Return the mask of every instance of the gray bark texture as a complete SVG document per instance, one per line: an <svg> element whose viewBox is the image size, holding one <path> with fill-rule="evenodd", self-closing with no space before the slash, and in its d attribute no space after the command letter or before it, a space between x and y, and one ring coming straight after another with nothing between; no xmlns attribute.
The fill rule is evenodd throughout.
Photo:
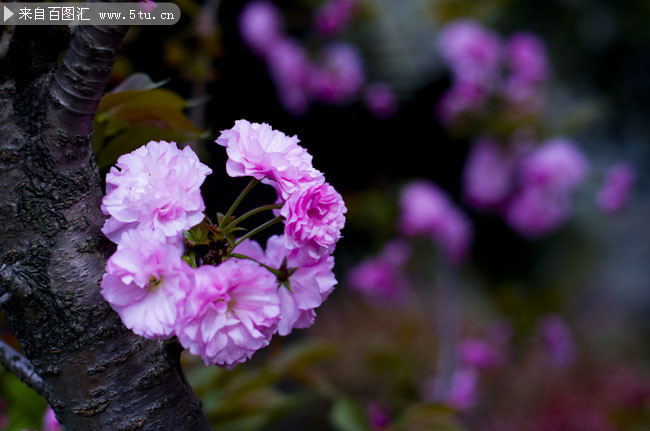
<svg viewBox="0 0 650 431"><path fill-rule="evenodd" d="M0 362L45 396L65 430L210 430L200 402L192 391L179 365L180 346L174 342L144 340L129 331L100 295L99 286L107 258L115 248L100 232L104 217L99 209L102 196L101 181L91 147L92 120L127 27L58 27L16 27L6 51L0 60L0 307L21 345L27 360L4 345L0 346Z"/></svg>

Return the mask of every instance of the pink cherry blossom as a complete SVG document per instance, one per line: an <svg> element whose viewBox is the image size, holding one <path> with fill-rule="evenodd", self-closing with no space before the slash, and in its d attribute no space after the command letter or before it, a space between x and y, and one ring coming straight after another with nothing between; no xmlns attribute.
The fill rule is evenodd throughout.
<svg viewBox="0 0 650 431"><path fill-rule="evenodd" d="M102 202L102 211L109 216L101 231L113 241L118 243L123 232L132 229L161 232L168 237L174 237L202 221L205 207L199 187L212 171L201 162L189 146L180 151L174 143L152 141L128 154L122 155L106 177L106 195Z"/></svg>
<svg viewBox="0 0 650 431"><path fill-rule="evenodd" d="M314 98L325 103L334 104L345 104L352 101L363 85L365 78L361 57L355 47L346 43L337 43L325 47L321 53L320 60L316 66L312 68L310 85Z"/></svg>
<svg viewBox="0 0 650 431"><path fill-rule="evenodd" d="M303 188L308 184L324 182L323 175L312 166L312 157L305 148L298 145L299 139L295 136L289 137L265 123L251 123L245 120L237 120L233 128L222 132L216 143L225 147L228 155L226 170L231 177L250 176L275 187L282 199L286 199L295 192Z"/></svg>
<svg viewBox="0 0 650 431"><path fill-rule="evenodd" d="M511 79L533 83L537 83L548 79L549 69L545 45L541 39L532 33L525 32L521 32L512 35L506 43L505 51L506 61L510 71Z"/></svg>
<svg viewBox="0 0 650 431"><path fill-rule="evenodd" d="M260 54L264 54L283 37L283 25L281 13L275 5L267 1L254 1L246 5L239 18L239 27L242 38L250 48Z"/></svg>
<svg viewBox="0 0 650 431"><path fill-rule="evenodd" d="M270 272L254 262L247 260L230 259L217 266L204 265L198 268L195 275L196 283L184 303L183 314L176 326L176 333L182 345L192 353L201 357L207 365L231 366L247 360L258 350L268 345L280 317L280 310L276 279Z"/></svg>
<svg viewBox="0 0 650 431"><path fill-rule="evenodd" d="M101 294L120 316L125 326L137 334L149 338L160 338L172 335L179 312L179 305L192 285L192 268L181 260L183 249L181 244L164 242L164 237L137 230L129 230L122 235L116 252L107 260L106 269L101 285Z"/></svg>
<svg viewBox="0 0 650 431"><path fill-rule="evenodd" d="M598 192L596 200L598 206L604 213L614 213L621 210L627 202L632 191L635 182L636 176L635 172L629 164L625 163L620 163L613 165L608 171L604 183Z"/></svg>
<svg viewBox="0 0 650 431"><path fill-rule="evenodd" d="M303 258L309 261L317 261L333 252L337 242L341 237L341 231L344 226L347 209L341 196L329 183L315 183L306 186L292 194L281 208L280 213L285 219L285 243L288 249L296 249Z"/></svg>
<svg viewBox="0 0 650 431"><path fill-rule="evenodd" d="M397 301L403 297L408 285L399 267L391 264L381 255L379 255L365 260L351 269L347 276L347 282L353 288L372 298L376 298L385 301L392 302Z"/></svg>
<svg viewBox="0 0 650 431"><path fill-rule="evenodd" d="M288 278L286 286L283 279L275 283L279 286L277 291L280 301L281 317L277 327L279 335L287 335L291 333L293 328L305 328L311 326L315 317L315 309L322 304L333 290L337 282L332 271L334 264L334 258L329 256L310 264L304 264L294 251L286 248L284 237L275 235L269 238L267 242L266 253L263 262L274 268L280 268L285 265L284 271L297 268Z"/></svg>
<svg viewBox="0 0 650 431"><path fill-rule="evenodd" d="M514 183L514 157L510 154L496 142L487 138L483 138L476 141L473 145L464 168L463 177L464 194L468 202L473 206L479 208L496 208L505 202L512 190Z"/></svg>
<svg viewBox="0 0 650 431"><path fill-rule="evenodd" d="M42 431L61 431L62 428L55 415L54 411L52 407L48 406L43 416Z"/></svg>
<svg viewBox="0 0 650 431"><path fill-rule="evenodd" d="M521 181L529 185L533 185L570 192L583 181L588 169L588 161L575 143L565 138L555 138L544 142L536 149L521 161L520 170Z"/></svg>
<svg viewBox="0 0 650 431"><path fill-rule="evenodd" d="M554 190L534 185L529 185L520 190L509 202L504 211L504 218L512 228L521 234L529 238L537 238L559 227L568 219L571 209L570 197L566 192Z"/></svg>

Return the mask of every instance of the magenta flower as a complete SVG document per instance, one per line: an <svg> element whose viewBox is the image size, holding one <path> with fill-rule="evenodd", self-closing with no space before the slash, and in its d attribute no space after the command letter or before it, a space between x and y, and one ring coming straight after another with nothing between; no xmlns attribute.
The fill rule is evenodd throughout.
<svg viewBox="0 0 650 431"><path fill-rule="evenodd" d="M298 144L299 140L296 136L290 137L279 131L274 130L267 124L251 123L245 120L237 120L233 128L222 132L216 143L225 147L228 155L226 170L231 177L250 176L275 187L281 199L286 199L293 193L312 183L320 183L324 181L323 175L312 167L312 156L302 147Z"/></svg>
<svg viewBox="0 0 650 431"><path fill-rule="evenodd" d="M117 243L124 232L133 229L162 232L166 237L174 237L202 221L205 207L199 187L212 171L201 162L189 146L180 151L174 143L152 141L128 154L122 155L106 177L106 195L102 202L102 211L109 216L101 230L108 238Z"/></svg>
<svg viewBox="0 0 650 431"><path fill-rule="evenodd" d="M391 117L395 112L397 108L397 103L395 95L391 87L383 83L375 83L370 85L366 88L364 96L366 105L371 113L376 117L382 119Z"/></svg>
<svg viewBox="0 0 650 431"><path fill-rule="evenodd" d="M280 12L274 4L267 1L254 1L246 5L239 18L239 28L242 38L251 49L259 54L265 54L273 46L278 43L283 36L283 20Z"/></svg>
<svg viewBox="0 0 650 431"><path fill-rule="evenodd" d="M483 138L474 142L464 169L463 176L464 195L468 203L477 208L495 208L501 206L507 199L513 188L514 176L514 157L496 142L487 138Z"/></svg>
<svg viewBox="0 0 650 431"><path fill-rule="evenodd" d="M329 183L314 183L306 186L290 195L279 212L285 219L285 244L288 249L297 251L303 261L310 262L317 261L332 253L336 244L341 237L341 231L344 226L347 209L341 196Z"/></svg>
<svg viewBox="0 0 650 431"><path fill-rule="evenodd" d="M314 19L315 29L321 36L329 37L341 32L354 16L357 5L356 0L329 0L316 11Z"/></svg>
<svg viewBox="0 0 650 431"><path fill-rule="evenodd" d="M182 345L192 353L201 357L207 365L230 366L247 360L258 350L268 345L272 335L276 329L280 314L279 300L277 294L277 284L272 274L253 261L230 259L217 266L204 265L198 268L195 275L196 283L184 303L182 318L177 322L176 333Z"/></svg>
<svg viewBox="0 0 650 431"><path fill-rule="evenodd" d="M469 221L450 201L445 193L434 184L427 181L422 180L412 182L403 189L400 198L400 215L398 221L398 229L407 236L428 236L441 247L450 261L458 263L466 256L471 242L472 230Z"/></svg>
<svg viewBox="0 0 650 431"><path fill-rule="evenodd" d="M539 186L526 186L511 199L504 211L504 218L513 229L525 236L531 238L537 238L561 226L569 217L571 209L571 202L568 194L561 191L550 190Z"/></svg>
<svg viewBox="0 0 650 431"><path fill-rule="evenodd" d="M310 85L314 98L325 103L334 104L344 104L349 102L356 96L364 82L365 78L362 61L358 52L352 45L344 43L337 43L327 47L322 51L320 60L316 66L312 68Z"/></svg>
<svg viewBox="0 0 650 431"><path fill-rule="evenodd" d="M51 406L48 406L43 416L42 429L44 431L61 431L62 427L56 418L54 411Z"/></svg>
<svg viewBox="0 0 650 431"><path fill-rule="evenodd" d="M461 81L480 84L487 89L493 88L500 67L501 51L501 42L497 35L473 21L467 20L459 20L446 25L442 30L438 39L438 47L442 57L450 65L455 81Z"/></svg>
<svg viewBox="0 0 650 431"><path fill-rule="evenodd" d="M557 316L551 315L541 319L538 326L540 335L544 344L545 349L551 364L559 367L563 367L571 364L575 358L575 350L573 338L565 322Z"/></svg>
<svg viewBox="0 0 650 431"><path fill-rule="evenodd" d="M119 315L125 326L137 334L149 338L163 338L172 335L179 312L179 303L185 298L186 292L192 288L192 268L181 260L183 249L180 243L166 243L163 237L137 230L129 230L122 235L116 251L107 261L106 270L101 285L101 292L104 298Z"/></svg>
<svg viewBox="0 0 650 431"><path fill-rule="evenodd" d="M555 138L544 143L521 161L520 171L521 181L527 185L538 186L555 190L569 192L573 190L583 181L588 169L588 163L585 157L576 145L571 141L565 138Z"/></svg>
<svg viewBox="0 0 650 431"><path fill-rule="evenodd" d="M604 213L614 213L620 211L626 204L629 198L636 179L636 174L632 167L626 163L619 163L614 165L608 170L604 183L598 192L596 200L598 206Z"/></svg>
<svg viewBox="0 0 650 431"><path fill-rule="evenodd" d="M296 40L284 37L268 48L265 54L271 76L275 83L280 102L286 110L296 115L303 114L309 106L310 100L310 80L311 62L304 47Z"/></svg>
<svg viewBox="0 0 650 431"><path fill-rule="evenodd" d="M453 373L451 380L451 386L447 398L447 403L456 409L461 411L469 409L474 405L478 388L478 373L474 368L469 367L465 368L460 368Z"/></svg>
<svg viewBox="0 0 650 431"><path fill-rule="evenodd" d="M486 341L479 338L475 338L471 337L463 340L460 346L459 353L461 361L466 365L479 369L490 369L499 365L502 360L500 353L495 347Z"/></svg>
<svg viewBox="0 0 650 431"><path fill-rule="evenodd" d="M280 280L276 282L278 295L280 300L281 317L278 326L278 333L283 336L291 333L293 328L305 328L311 326L315 317L315 309L322 304L333 290L337 282L332 271L334 264L334 258L329 256L311 264L301 264L295 251L287 249L285 245L285 238L276 235L268 238L264 263L274 268L279 268L283 271L297 268L291 275L287 274L287 280Z"/></svg>

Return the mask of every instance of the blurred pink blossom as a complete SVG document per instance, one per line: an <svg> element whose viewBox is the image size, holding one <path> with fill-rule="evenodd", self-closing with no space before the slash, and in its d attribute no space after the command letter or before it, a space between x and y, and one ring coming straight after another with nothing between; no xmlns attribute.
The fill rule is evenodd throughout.
<svg viewBox="0 0 650 431"><path fill-rule="evenodd" d="M504 218L513 229L525 236L531 238L537 238L561 226L569 217L571 206L569 196L565 193L546 189L539 186L526 186L511 199L504 211Z"/></svg>
<svg viewBox="0 0 650 431"><path fill-rule="evenodd" d="M636 174L633 168L628 163L619 163L612 166L608 171L604 182L597 194L596 201L600 210L606 213L614 213L620 211L626 204L632 191L636 178Z"/></svg>
<svg viewBox="0 0 650 431"><path fill-rule="evenodd" d="M472 337L463 339L459 349L459 356L463 364L480 369L490 369L499 365L502 361L502 356L498 349L487 341L479 338Z"/></svg>
<svg viewBox="0 0 650 431"><path fill-rule="evenodd" d="M56 417L52 407L48 406L43 416L42 429L44 431L61 431L62 428Z"/></svg>
<svg viewBox="0 0 650 431"><path fill-rule="evenodd" d="M573 338L567 325L559 316L551 315L541 319L538 325L540 335L550 362L554 366L562 367L567 366L574 362L575 358L575 350Z"/></svg>
<svg viewBox="0 0 650 431"><path fill-rule="evenodd" d="M314 98L322 102L332 104L345 104L349 102L356 96L364 82L365 78L362 60L357 50L353 45L346 43L337 43L325 47L322 51L319 60L311 70L311 90Z"/></svg>
<svg viewBox="0 0 650 431"><path fill-rule="evenodd" d="M356 0L329 0L316 11L314 19L314 23L317 33L325 37L329 37L335 35L343 30L354 16L357 6Z"/></svg>
<svg viewBox="0 0 650 431"><path fill-rule="evenodd" d="M310 101L310 84L311 62L304 47L297 40L284 37L268 48L266 58L271 76L275 83L279 99L286 110L296 115L303 114L308 108Z"/></svg>
<svg viewBox="0 0 650 431"><path fill-rule="evenodd" d="M391 87L383 83L375 83L368 86L365 90L364 96L366 105L371 113L376 117L382 119L391 117L395 112L397 108L397 103L395 95Z"/></svg>
<svg viewBox="0 0 650 431"><path fill-rule="evenodd" d="M521 181L528 185L533 185L569 192L575 189L584 179L588 169L588 163L586 158L575 143L566 138L555 138L544 142L521 161L520 170Z"/></svg>
<svg viewBox="0 0 650 431"><path fill-rule="evenodd" d="M538 83L547 79L549 74L549 69L545 45L541 39L532 33L525 32L521 32L512 35L506 43L505 52L506 60L510 73L510 78L512 79L534 83Z"/></svg>
<svg viewBox="0 0 650 431"><path fill-rule="evenodd" d="M243 10L239 18L239 27L242 38L251 49L259 54L265 55L272 47L278 44L283 35L283 21L281 13L275 5L268 1L261 0L248 3Z"/></svg>
<svg viewBox="0 0 650 431"><path fill-rule="evenodd" d="M394 240L386 244L379 255L367 259L351 269L347 275L348 282L351 287L371 297L386 301L392 302L401 299L408 288L408 284L401 270L401 266L407 260L409 252L408 245L400 240Z"/></svg>
<svg viewBox="0 0 650 431"><path fill-rule="evenodd" d="M477 371L471 367L457 369L452 375L451 380L450 389L446 401L450 405L456 409L463 411L472 407L475 403L478 387L478 380L479 376Z"/></svg>
<svg viewBox="0 0 650 431"><path fill-rule="evenodd" d="M495 141L488 138L481 138L474 142L464 168L463 177L464 195L470 205L479 208L495 208L500 206L505 202L512 191L514 186L515 157Z"/></svg>
<svg viewBox="0 0 650 431"><path fill-rule="evenodd" d="M455 122L461 115L478 110L483 104L488 97L489 93L483 85L468 81L457 81L452 84L452 87L443 93L436 106L436 113L442 123L447 124Z"/></svg>

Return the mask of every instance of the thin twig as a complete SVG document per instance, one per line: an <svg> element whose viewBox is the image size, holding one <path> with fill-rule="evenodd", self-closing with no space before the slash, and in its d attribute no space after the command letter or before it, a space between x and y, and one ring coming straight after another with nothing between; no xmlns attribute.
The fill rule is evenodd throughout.
<svg viewBox="0 0 650 431"><path fill-rule="evenodd" d="M33 365L31 363L26 357L16 351L6 343L0 339L0 363L7 369L16 375L21 381L47 399L47 392L43 380L36 372Z"/></svg>

